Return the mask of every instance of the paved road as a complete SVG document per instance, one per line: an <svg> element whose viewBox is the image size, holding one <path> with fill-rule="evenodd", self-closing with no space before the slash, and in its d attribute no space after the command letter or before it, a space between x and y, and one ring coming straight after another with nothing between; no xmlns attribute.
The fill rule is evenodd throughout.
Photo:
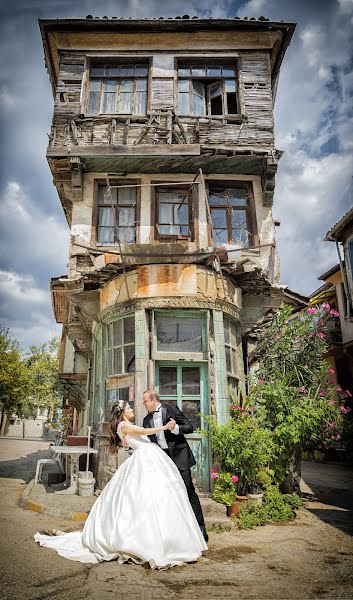
<svg viewBox="0 0 353 600"><path fill-rule="evenodd" d="M319 496L318 501L307 503L306 508L300 510L296 521L281 526L273 524L247 531L235 531L210 535L209 550L198 563L158 572L136 565L118 565L115 561L89 567L60 558L51 551L39 547L32 540L33 533L44 528L60 528L70 525L67 522L20 509L16 504L25 482L33 476L37 459L46 455L48 444L41 442L0 439L0 474L1 512L0 551L4 559L1 580L1 598L15 600L68 600L134 600L194 600L243 599L266 600L353 599L352 559L353 555L352 518L353 497L352 470L341 465L305 463L303 467L304 480Z"/></svg>

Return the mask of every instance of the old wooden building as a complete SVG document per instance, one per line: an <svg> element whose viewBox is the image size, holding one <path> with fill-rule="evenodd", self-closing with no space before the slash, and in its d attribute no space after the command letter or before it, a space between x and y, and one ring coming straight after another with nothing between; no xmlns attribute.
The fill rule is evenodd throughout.
<svg viewBox="0 0 353 600"><path fill-rule="evenodd" d="M178 405L197 427L204 427L204 414L214 414L221 423L228 418L229 388L237 389L247 368L248 337L256 326L284 300L299 302L280 282L272 206L276 172L281 153L274 145L273 103L281 64L296 25L265 20L175 18L143 20L88 17L84 19L40 21L45 57L54 96L54 109L47 158L71 233L68 273L51 281L55 318L63 327L60 378L67 400L80 414L79 426L92 425L99 454L98 479L101 487L115 470L115 460L107 450L106 424L112 404L118 399L128 399L134 405L138 424L145 415L141 400L145 388L156 387L163 401ZM195 474L200 489L209 490L209 449L206 439L196 432L189 439L199 462Z"/></svg>

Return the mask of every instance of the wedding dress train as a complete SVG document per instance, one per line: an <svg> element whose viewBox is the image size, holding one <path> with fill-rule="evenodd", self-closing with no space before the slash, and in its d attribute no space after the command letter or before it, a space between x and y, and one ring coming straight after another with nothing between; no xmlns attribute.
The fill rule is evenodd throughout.
<svg viewBox="0 0 353 600"><path fill-rule="evenodd" d="M177 468L171 459L155 444L150 442L149 437L127 434L126 438L130 447L134 449L133 455L124 461L100 495L92 508L82 532L72 532L53 537L38 533L33 537L41 545L55 550L60 555L71 560L89 563L95 563L117 559L119 563L131 560L137 563L149 563L152 568L165 568L196 560L207 547L190 504L184 483Z"/></svg>

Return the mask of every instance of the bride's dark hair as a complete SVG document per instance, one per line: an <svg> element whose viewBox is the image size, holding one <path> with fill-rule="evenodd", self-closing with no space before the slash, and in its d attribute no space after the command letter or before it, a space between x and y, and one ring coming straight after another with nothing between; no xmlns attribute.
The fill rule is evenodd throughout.
<svg viewBox="0 0 353 600"><path fill-rule="evenodd" d="M122 421L125 408L128 402L119 401L112 406L109 422L110 447L111 451L116 451L118 446L122 446L120 438L117 432L118 425Z"/></svg>

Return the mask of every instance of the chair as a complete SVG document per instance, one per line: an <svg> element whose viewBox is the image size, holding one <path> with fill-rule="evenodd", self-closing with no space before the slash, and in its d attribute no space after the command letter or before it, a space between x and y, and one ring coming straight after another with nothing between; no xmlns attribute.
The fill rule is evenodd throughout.
<svg viewBox="0 0 353 600"><path fill-rule="evenodd" d="M34 485L36 485L41 479L43 467L46 464L58 465L60 473L64 473L65 471L62 458L59 454L58 456L51 458L39 459L37 462L35 478L35 482ZM62 445L63 441L64 440L58 440L58 442L52 445Z"/></svg>

